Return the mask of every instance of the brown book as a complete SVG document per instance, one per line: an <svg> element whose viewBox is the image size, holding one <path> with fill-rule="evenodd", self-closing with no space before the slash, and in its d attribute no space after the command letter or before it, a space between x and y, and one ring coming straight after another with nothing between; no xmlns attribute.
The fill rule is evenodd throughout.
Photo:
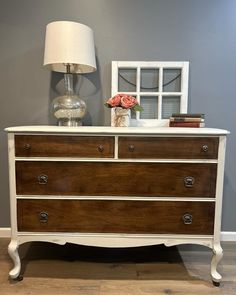
<svg viewBox="0 0 236 295"><path fill-rule="evenodd" d="M170 117L170 122L204 122L204 119L203 118L191 117Z"/></svg>
<svg viewBox="0 0 236 295"><path fill-rule="evenodd" d="M169 122L169 127L180 127L195 128L205 127L205 123L199 122Z"/></svg>
<svg viewBox="0 0 236 295"><path fill-rule="evenodd" d="M200 118L204 119L205 115L201 113L174 113L173 112L172 117L177 117L192 118Z"/></svg>

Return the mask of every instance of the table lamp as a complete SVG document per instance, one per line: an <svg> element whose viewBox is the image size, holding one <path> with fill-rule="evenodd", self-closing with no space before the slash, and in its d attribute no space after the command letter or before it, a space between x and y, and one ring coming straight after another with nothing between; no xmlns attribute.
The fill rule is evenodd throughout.
<svg viewBox="0 0 236 295"><path fill-rule="evenodd" d="M66 91L65 95L57 97L53 101L53 106L54 114L58 121L58 126L78 126L82 125L81 120L86 112L86 104L78 95L74 94L73 83L73 74L82 74L96 71L96 65L93 33L92 29L85 25L80 23L69 21L57 21L47 24L46 30L44 60L44 66L52 71L64 73L65 91Z"/></svg>

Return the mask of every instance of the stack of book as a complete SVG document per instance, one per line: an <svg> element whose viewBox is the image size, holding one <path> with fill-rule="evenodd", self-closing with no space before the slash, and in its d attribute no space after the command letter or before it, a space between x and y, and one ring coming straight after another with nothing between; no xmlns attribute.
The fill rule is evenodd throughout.
<svg viewBox="0 0 236 295"><path fill-rule="evenodd" d="M205 125L204 118L205 118L204 114L196 113L173 113L169 120L169 126L172 127L190 127L194 128L205 127Z"/></svg>

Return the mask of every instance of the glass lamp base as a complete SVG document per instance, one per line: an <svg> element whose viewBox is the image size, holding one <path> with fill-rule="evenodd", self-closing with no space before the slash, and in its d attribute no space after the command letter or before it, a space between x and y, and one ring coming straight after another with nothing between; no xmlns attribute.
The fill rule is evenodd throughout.
<svg viewBox="0 0 236 295"><path fill-rule="evenodd" d="M58 121L58 125L61 126L70 126L72 127L77 126L81 126L82 124L81 120L84 116L86 112L86 106L85 102L76 95L64 95L66 96L61 96L54 99L53 102L53 108L54 114Z"/></svg>
<svg viewBox="0 0 236 295"><path fill-rule="evenodd" d="M58 126L66 126L71 127L82 126L82 123L80 119L74 118L60 118L62 119L58 119Z"/></svg>

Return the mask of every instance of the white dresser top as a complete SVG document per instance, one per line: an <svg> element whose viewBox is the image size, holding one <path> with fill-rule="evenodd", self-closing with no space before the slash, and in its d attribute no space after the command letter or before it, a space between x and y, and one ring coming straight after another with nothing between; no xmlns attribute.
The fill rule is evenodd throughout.
<svg viewBox="0 0 236 295"><path fill-rule="evenodd" d="M84 126L76 127L54 126L41 126L24 126L10 127L5 129L5 131L13 133L60 133L83 134L128 134L163 135L214 135L226 135L230 133L229 131L221 129L209 128L189 128L167 127L121 127L99 126Z"/></svg>

